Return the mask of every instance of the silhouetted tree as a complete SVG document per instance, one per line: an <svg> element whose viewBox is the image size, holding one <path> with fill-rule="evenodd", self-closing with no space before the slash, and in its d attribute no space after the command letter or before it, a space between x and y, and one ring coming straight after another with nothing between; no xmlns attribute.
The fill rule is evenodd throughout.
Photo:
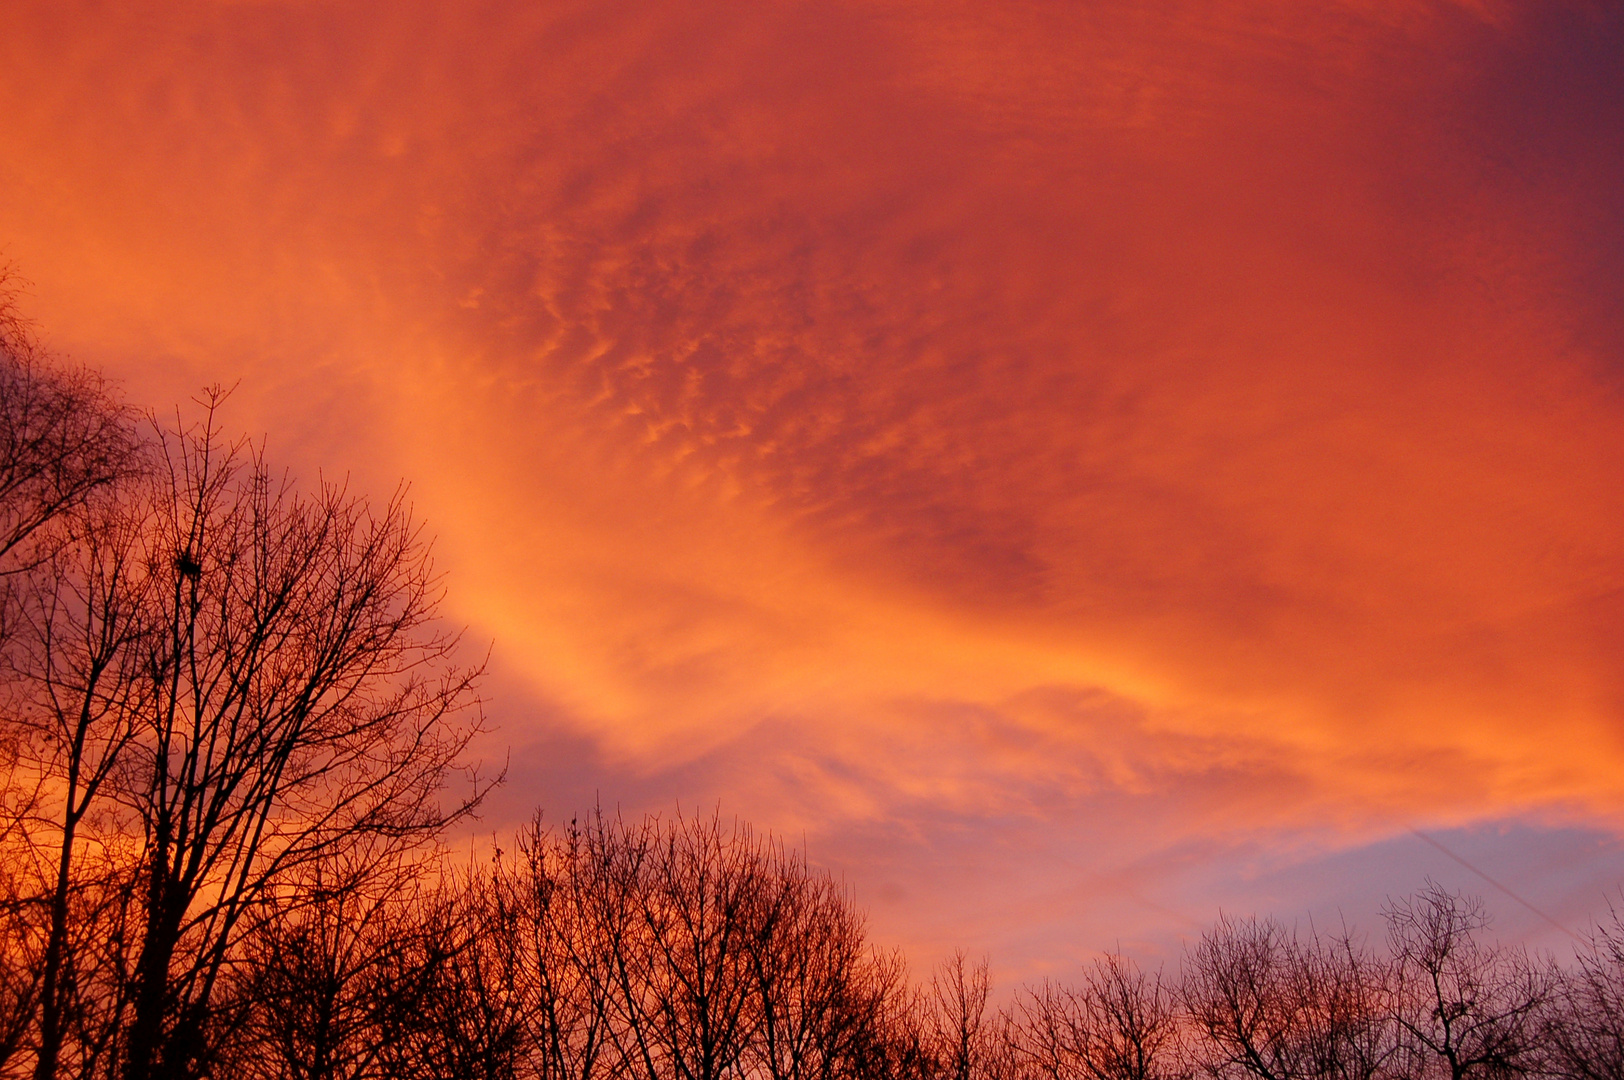
<svg viewBox="0 0 1624 1080"><path fill-rule="evenodd" d="M89 369L62 364L47 356L17 306L19 282L11 268L0 266L0 578L26 571L43 553L34 544L55 520L93 494L137 470L139 448L131 412L111 394L99 374Z"/></svg>
<svg viewBox="0 0 1624 1080"><path fill-rule="evenodd" d="M83 857L75 837L116 753L118 736L103 733L104 693L119 694L99 678L112 656L130 646L122 615L130 603L120 572L131 544L108 511L115 485L139 473L142 459L130 411L116 400L96 373L48 358L17 308L17 278L0 266L0 678L0 763L6 777L0 801L0 1070L16 1071L18 1055L30 1050L50 1074L62 1033L73 1018L86 1019L92 975L81 962L101 952L111 933L103 918L108 881L105 850ZM81 940L69 971L70 932ZM111 635L102 635L110 608L116 610Z"/></svg>
<svg viewBox="0 0 1624 1080"><path fill-rule="evenodd" d="M591 1080L596 1077L619 1077L625 1072L611 1028L610 1000L615 988L616 957L630 931L636 878L626 867L636 861L640 835L606 827L602 821L582 827L574 822L557 834L544 827L539 816L518 836L516 859L495 859L492 873L498 929L506 935L516 989L525 1019L530 1074L550 1080Z"/></svg>
<svg viewBox="0 0 1624 1080"><path fill-rule="evenodd" d="M270 474L256 448L222 440L214 421L220 394L208 397L200 427L155 430L138 472L95 456L86 447L116 445L118 423L91 426L61 402L78 402L87 417L94 400L37 392L41 369L19 367L9 328L0 399L1 450L51 449L70 458L30 471L0 461L0 559L7 559L3 753L7 763L0 871L6 943L0 985L0 1067L46 1080L64 1069L80 1076L119 1070L129 1077L188 1076L208 1064L218 990L243 935L310 865L367 850L384 863L471 811L486 787L478 781L443 803L445 786L481 723L471 672L454 664L455 638L435 623L439 591L420 533L399 496L376 508L328 484L308 496Z"/></svg>
<svg viewBox="0 0 1624 1080"><path fill-rule="evenodd" d="M1553 990L1548 974L1534 966L1522 952L1481 942L1479 936L1491 923L1481 900L1452 893L1431 882L1420 893L1392 904L1386 912L1392 959L1396 1014L1403 1057L1399 1067L1405 1075L1426 1075L1437 1069L1452 1080L1523 1075L1536 1069L1542 1044L1541 1017Z"/></svg>
<svg viewBox="0 0 1624 1080"><path fill-rule="evenodd" d="M365 1080L386 1075L425 1024L426 1003L448 958L467 941L443 894L433 884L436 860L388 858L379 862L364 844L302 868L278 882L277 895L258 909L239 946L216 1013L230 1022L218 1051L226 1073L249 1080Z"/></svg>
<svg viewBox="0 0 1624 1080"><path fill-rule="evenodd" d="M972 962L959 950L940 965L918 1000L924 1016L924 1027L932 1074L942 1080L994 1080L1011 1075L1014 1066L1008 1017L990 1007L991 984L987 961Z"/></svg>
<svg viewBox="0 0 1624 1080"><path fill-rule="evenodd" d="M308 496L270 473L255 447L223 440L214 422L220 394L214 393L199 427L158 433L158 470L148 518L149 572L157 579L150 650L143 657L144 690L123 795L140 823L142 928L133 966L125 1071L130 1078L188 1075L202 1057L210 1002L239 932L285 876L367 840L411 847L471 811L485 788L478 786L443 806L443 788L481 722L472 688L477 672L455 666L455 637L435 626L439 590L421 536L400 495L377 508L327 483Z"/></svg>
<svg viewBox="0 0 1624 1080"><path fill-rule="evenodd" d="M1188 1075L1175 993L1157 975L1147 974L1118 953L1096 960L1080 988L1049 983L1022 996L1018 1004L1017 1047L1026 1069L1048 1080L1181 1080Z"/></svg>
<svg viewBox="0 0 1624 1080"><path fill-rule="evenodd" d="M442 970L443 994L431 999L426 1013L437 1018L423 1037L442 1048L432 1070L441 1075L492 1075L469 1063L495 1062L514 1075L575 1080L752 1077L827 1080L921 1075L896 1069L925 1060L897 1049L891 1024L904 1012L905 987L899 960L868 947L860 919L841 887L780 846L716 818L626 821L597 814L554 831L534 822L519 834L516 856L498 855L462 888L470 946L456 950ZM500 1054L470 1052L479 1040ZM466 1047L452 1055L445 1039Z"/></svg>
<svg viewBox="0 0 1624 1080"><path fill-rule="evenodd" d="M415 968L427 974L426 990L404 1025L388 1041L388 1076L395 1077L435 1076L444 1080L510 1080L527 1074L529 1061L524 1005L517 988L511 923L496 908L488 874L473 870L447 884L441 901L427 913L432 931L423 938L424 949Z"/></svg>
<svg viewBox="0 0 1624 1080"><path fill-rule="evenodd" d="M746 1064L750 1073L772 1080L832 1080L861 1076L863 1056L881 1035L878 1023L886 1015L887 999L898 993L901 970L896 961L874 954L866 940L862 919L846 892L827 876L813 873L801 857L779 846L768 848L768 882L758 901L757 929L748 946L755 1005L754 1036L747 1045Z"/></svg>
<svg viewBox="0 0 1624 1080"><path fill-rule="evenodd" d="M1288 944L1284 930L1271 920L1237 920L1224 915L1188 955L1181 992L1191 1020L1214 1054L1207 1064L1213 1076L1248 1075L1263 1080L1293 1080L1310 1074L1303 1066L1296 1038L1296 1018L1285 990Z"/></svg>
<svg viewBox="0 0 1624 1080"><path fill-rule="evenodd" d="M72 511L66 541L48 553L18 591L9 660L15 713L28 733L23 763L14 775L30 777L29 812L20 819L30 847L42 860L39 887L44 938L36 963L39 988L35 1077L54 1077L71 1025L77 1023L78 1056L70 1068L79 1073L107 1046L120 1007L116 952L102 947L123 942L134 863L128 809L117 797L118 770L140 733L140 718L151 701L148 685L139 673L153 645L151 556L140 519L118 498L100 498Z"/></svg>
<svg viewBox="0 0 1624 1080"><path fill-rule="evenodd" d="M1613 906L1608 921L1594 930L1577 956L1577 968L1552 973L1554 990L1540 1036L1549 1054L1548 1067L1553 1074L1582 1080L1624 1080L1624 916Z"/></svg>
<svg viewBox="0 0 1624 1080"><path fill-rule="evenodd" d="M646 834L632 839L622 871L635 874L630 924L619 938L611 1000L622 1057L645 1080L717 1080L739 1071L758 1016L753 1003L752 945L767 929L763 903L772 885L771 865L749 833L736 826L729 832L714 818L649 822Z"/></svg>
<svg viewBox="0 0 1624 1080"><path fill-rule="evenodd" d="M1386 979L1380 965L1356 946L1350 934L1329 940L1290 933L1273 920L1221 918L1188 955L1181 993L1192 1024L1206 1045L1204 1068L1214 1076L1248 1076L1263 1080L1298 1080L1305 1077L1369 1080L1388 1066L1396 1050Z"/></svg>

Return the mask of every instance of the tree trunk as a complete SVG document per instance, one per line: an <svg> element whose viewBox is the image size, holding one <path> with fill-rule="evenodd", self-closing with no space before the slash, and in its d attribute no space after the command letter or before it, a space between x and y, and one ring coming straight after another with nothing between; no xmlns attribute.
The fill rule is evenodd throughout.
<svg viewBox="0 0 1624 1080"><path fill-rule="evenodd" d="M165 875L160 870L149 891L149 910L146 933L136 971L136 990L133 1015L127 1031L128 1042L125 1072L126 1080L156 1080L160 1077L182 1077L186 1063L175 1061L166 1042L164 1028L171 962L178 943L179 926L185 910L174 902L180 890L170 886Z"/></svg>

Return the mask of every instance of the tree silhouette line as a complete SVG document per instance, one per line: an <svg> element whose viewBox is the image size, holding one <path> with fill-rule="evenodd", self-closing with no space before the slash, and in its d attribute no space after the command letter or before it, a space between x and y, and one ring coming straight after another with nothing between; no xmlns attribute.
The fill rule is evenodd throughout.
<svg viewBox="0 0 1624 1080"><path fill-rule="evenodd" d="M221 432L218 390L200 398L197 421L160 421L125 407L95 373L44 357L0 276L0 901L0 1077L91 1078L686 1080L1401 1080L1536 1077L1624 1080L1624 924L1615 913L1566 966L1492 942L1483 904L1434 885L1387 907L1385 945L1256 918L1222 918L1187 948L1176 973L1144 970L1121 954L995 1003L987 967L960 954L917 982L898 953L876 947L848 890L797 852L717 816L627 819L598 812L553 827L538 817L486 857L452 860L444 838L476 810L492 784L467 758L485 726L475 682L438 614L441 591L423 534L400 492L378 504L326 482L305 490L270 469L259 446Z"/></svg>

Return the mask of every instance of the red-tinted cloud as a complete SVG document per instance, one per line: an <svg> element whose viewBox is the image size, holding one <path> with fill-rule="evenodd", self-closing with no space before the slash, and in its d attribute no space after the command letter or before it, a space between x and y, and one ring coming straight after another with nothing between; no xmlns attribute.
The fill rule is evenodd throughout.
<svg viewBox="0 0 1624 1080"><path fill-rule="evenodd" d="M1038 837L1009 866L1097 817L1096 868L1023 869L1031 897L1132 879L1141 853L1220 852L1251 843L1348 845L1429 823L1554 816L1616 830L1624 772L1624 483L1619 175L1624 168L1619 16L1605 4L1463 2L895 3L177 4L165 12L23 3L0 53L0 241L36 284L37 310L56 342L118 374L143 401L173 401L201 382L243 380L236 408L304 470L346 468L375 488L409 476L451 573L453 613L496 639L512 742L549 747L644 793L714 796L770 825L820 836L862 889L869 833L912 836L909 858L954 861L953 832ZM554 799L539 761L516 773L514 803ZM938 938L917 901L892 932Z"/></svg>

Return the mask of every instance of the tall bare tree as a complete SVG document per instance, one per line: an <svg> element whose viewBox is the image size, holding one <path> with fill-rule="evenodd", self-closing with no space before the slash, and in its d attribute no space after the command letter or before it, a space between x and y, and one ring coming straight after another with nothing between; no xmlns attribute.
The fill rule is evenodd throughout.
<svg viewBox="0 0 1624 1080"><path fill-rule="evenodd" d="M116 975L105 967L114 957L98 945L118 941L131 877L128 810L113 797L124 756L140 735L138 719L150 704L149 686L138 674L152 645L150 552L140 518L119 498L97 498L72 512L63 539L28 576L15 608L17 619L9 655L13 688L24 690L14 705L29 732L27 770L34 787L30 810L20 821L31 849L45 860L40 878L45 937L38 964L40 990L35 1077L54 1077L71 1022L98 1018L100 1034L81 1027L74 1070L80 1072L111 1036L119 994Z"/></svg>
<svg viewBox="0 0 1624 1080"><path fill-rule="evenodd" d="M441 887L442 899L425 914L432 933L424 938L416 968L430 976L413 1015L389 1041L388 1075L392 1077L432 1076L449 1080L512 1080L527 1075L534 1062L530 1027L520 981L520 950L516 949L517 913L506 908L489 867L472 866L465 872L454 875Z"/></svg>
<svg viewBox="0 0 1624 1080"><path fill-rule="evenodd" d="M445 803L445 788L482 723L473 689L478 672L456 665L456 637L436 623L440 590L422 536L400 493L378 507L326 483L307 496L270 472L255 446L222 438L216 421L219 391L203 400L204 418L197 426L158 431L158 468L147 519L150 574L157 580L137 737L125 755L123 795L141 828L141 934L133 965L125 1067L127 1077L188 1076L205 1058L210 1002L242 928L283 877L365 839L408 846L436 836L475 807L485 788L477 781Z"/></svg>
<svg viewBox="0 0 1624 1080"><path fill-rule="evenodd" d="M107 867L106 849L85 855L78 838L121 741L103 722L121 691L104 678L116 655L130 648L128 567L133 538L116 524L114 487L138 473L143 461L130 410L118 402L95 372L48 357L18 309L19 281L9 268L0 266L0 763L6 779L0 792L0 1069L10 1074L29 1051L50 1070L75 998L82 1003L90 973L66 962L104 952L110 931L98 919L105 911L107 876L94 874L99 899L85 870ZM79 935L83 947L70 950L70 930Z"/></svg>
<svg viewBox="0 0 1624 1080"><path fill-rule="evenodd" d="M1424 1075L1435 1068L1453 1080L1475 1077L1514 1077L1535 1071L1543 1044L1540 1019L1553 990L1548 973L1535 966L1521 951L1487 943L1480 938L1490 927L1489 915L1481 900L1453 893L1431 882L1419 894L1392 903L1386 911L1395 984L1396 1012L1405 1059L1400 1065L1408 1075Z"/></svg>
<svg viewBox="0 0 1624 1080"><path fill-rule="evenodd" d="M645 1080L718 1080L738 1073L756 1018L752 997L751 943L762 930L760 899L771 885L769 868L749 833L738 826L726 831L717 817L649 823L650 834L637 844L638 861L625 867L636 872L636 906L616 959L614 1008L620 1019L621 1054Z"/></svg>
<svg viewBox="0 0 1624 1080"><path fill-rule="evenodd" d="M898 1047L894 1025L912 1022L899 960L869 947L860 918L843 888L792 851L713 817L627 820L596 814L556 830L534 822L519 836L517 857L496 856L488 873L469 880L478 893L476 947L451 959L447 972L467 972L468 985L454 995L464 1012L444 1024L447 1039L458 1030L502 1031L513 1016L519 1020L514 1067L519 1075L565 1080L761 1077L765 1080L826 1080L918 1076L922 1057ZM489 955L493 943L506 955Z"/></svg>

